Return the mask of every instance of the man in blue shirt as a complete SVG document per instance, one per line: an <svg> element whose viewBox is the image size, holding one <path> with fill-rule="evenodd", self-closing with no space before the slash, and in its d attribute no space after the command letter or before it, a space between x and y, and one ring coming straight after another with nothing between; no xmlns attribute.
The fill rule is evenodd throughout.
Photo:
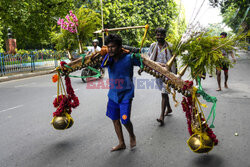
<svg viewBox="0 0 250 167"><path fill-rule="evenodd" d="M139 67L140 63L138 59L127 53L124 53L122 49L122 40L120 36L113 34L111 34L106 37L105 42L108 48L108 53L103 60L102 67L108 67L110 89L109 90L108 95L109 101L108 99L107 110L106 114L113 122L114 126L119 142L119 144L111 149L111 151L115 151L127 148L126 147L124 140L121 123L124 125L128 132L130 137L130 147L132 148L136 146L136 138L134 134L132 122L130 120L132 100L134 96L133 71L133 66L138 65Z"/></svg>

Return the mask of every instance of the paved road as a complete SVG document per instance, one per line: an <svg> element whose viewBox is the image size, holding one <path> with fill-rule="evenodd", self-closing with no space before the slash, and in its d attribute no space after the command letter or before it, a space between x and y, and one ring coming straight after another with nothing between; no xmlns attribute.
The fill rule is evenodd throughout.
<svg viewBox="0 0 250 167"><path fill-rule="evenodd" d="M225 89L221 92L214 91L217 87L215 78L208 78L202 82L203 86L207 93L218 98L217 109L217 113L214 130L219 140L219 145L214 148L209 154L196 154L189 150L186 141L189 137L186 125L185 116L180 106L174 109L173 115L166 118L166 123L164 127L159 127L155 119L159 116L160 110L160 101L161 97L159 91L155 89L139 89L143 87L138 79L152 79L152 77L144 73L140 76L136 75L136 90L132 108L132 119L137 139L137 147L133 150L127 149L123 151L110 153L109 151L117 142L112 123L105 115L107 99L107 89L86 89L87 85L82 83L80 79L72 78L72 84L75 91L80 100L80 105L77 109L73 110L72 116L75 121L73 127L67 130L63 131L54 130L50 123L54 110L52 102L56 94L56 84L51 82L51 75L47 76L42 76L19 80L0 83L0 160L0 167L112 167L121 167L125 166L142 167L182 166L187 167L191 166L240 167L250 166L249 156L250 152L249 134L250 126L249 122L250 114L249 110L250 106L250 56L242 55L233 69L230 70L229 89ZM128 133L124 130L126 144L129 146ZM177 100L181 101L181 96L177 95ZM210 109L205 110L206 116ZM240 134L235 137L235 133ZM76 75L81 74L77 71ZM208 104L210 108L212 104ZM107 79L107 74L104 79Z"/></svg>

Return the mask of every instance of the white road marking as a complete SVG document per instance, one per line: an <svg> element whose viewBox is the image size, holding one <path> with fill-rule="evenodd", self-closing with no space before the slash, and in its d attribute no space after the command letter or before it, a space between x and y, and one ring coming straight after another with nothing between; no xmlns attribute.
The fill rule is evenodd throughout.
<svg viewBox="0 0 250 167"><path fill-rule="evenodd" d="M24 105L19 105L17 106L3 110L0 111L0 113L11 110L22 107Z"/></svg>

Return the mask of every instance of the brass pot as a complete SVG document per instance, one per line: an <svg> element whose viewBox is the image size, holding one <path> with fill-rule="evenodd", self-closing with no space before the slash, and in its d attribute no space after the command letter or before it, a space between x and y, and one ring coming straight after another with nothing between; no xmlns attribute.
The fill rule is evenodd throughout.
<svg viewBox="0 0 250 167"><path fill-rule="evenodd" d="M188 140L187 143L191 150L195 152L196 153L206 153L212 150L214 145L214 143L210 137L204 132L205 133L196 133L191 136Z"/></svg>
<svg viewBox="0 0 250 167"><path fill-rule="evenodd" d="M62 130L70 128L73 124L74 122L71 116L70 116L69 120L65 115L61 116L56 116L53 121L52 124L54 128L58 130Z"/></svg>

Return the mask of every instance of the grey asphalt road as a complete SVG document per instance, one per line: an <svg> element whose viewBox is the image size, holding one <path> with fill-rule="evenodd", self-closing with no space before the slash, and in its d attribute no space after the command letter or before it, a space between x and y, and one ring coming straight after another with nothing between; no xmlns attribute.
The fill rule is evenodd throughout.
<svg viewBox="0 0 250 167"><path fill-rule="evenodd" d="M225 167L245 167L250 166L250 162L249 158L250 152L250 134L249 136L250 126L249 122L250 116L250 55L240 53L241 57L239 58L234 68L229 70L229 89L225 89L221 92L216 92L217 85L215 77L209 78L202 82L204 88L207 93L217 97L217 112L214 131L219 140L219 144L212 151L207 154L197 154L192 152L188 147L186 143L189 137L185 116L180 105L175 108L171 99L173 114L165 119L165 126L160 128L156 120L160 113L160 103L161 97L160 93L157 89L147 88L146 82L151 81L152 77L144 73L139 77L135 68L136 86L135 97L133 101L132 112L132 118L137 139L137 147L132 150L128 149L118 152L110 152L111 147L117 144L117 139L114 131L112 122L105 116L107 100L107 89L88 89L94 84L98 85L98 81L88 85L83 83L77 78L72 78L72 84L76 94L80 100L80 106L71 113L76 123L70 129L62 131L55 130L50 124L52 118L52 114L55 110L52 103L56 95L56 84L51 82L51 75L30 78L0 83L0 167L113 167L161 167L165 166L186 167L198 167L202 166ZM125 140L128 147L129 145L129 136L124 128ZM205 114L208 115L212 105L208 103L209 108L204 110ZM178 93L177 100L180 102L182 98ZM107 78L107 72L103 81L105 82ZM75 75L80 75L80 72L76 72ZM183 79L187 79L186 75ZM99 86L103 83L99 82ZM238 136L234 135L238 132Z"/></svg>

